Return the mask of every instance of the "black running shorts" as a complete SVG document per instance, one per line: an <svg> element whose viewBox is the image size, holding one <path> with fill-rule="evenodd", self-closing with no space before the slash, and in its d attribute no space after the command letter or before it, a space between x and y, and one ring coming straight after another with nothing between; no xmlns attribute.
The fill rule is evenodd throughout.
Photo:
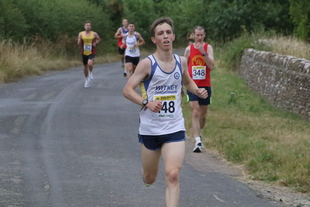
<svg viewBox="0 0 310 207"><path fill-rule="evenodd" d="M125 56L125 63L132 63L134 65L138 65L140 57L139 59L139 57L135 57Z"/></svg>
<svg viewBox="0 0 310 207"><path fill-rule="evenodd" d="M210 105L211 103L211 87L198 87L200 88L204 88L206 89L208 93L208 97L205 99L203 99L192 93L188 91L187 92L189 101L198 101L199 105Z"/></svg>
<svg viewBox="0 0 310 207"><path fill-rule="evenodd" d="M159 150L162 146L163 144L173 142L178 142L186 140L186 138L185 131L181 131L170 134L162 135L155 136L145 135L138 135L139 139L139 142L144 144L145 147L150 150L155 150L153 151Z"/></svg>
<svg viewBox="0 0 310 207"><path fill-rule="evenodd" d="M93 61L94 61L95 55L93 54L89 55L82 55L83 64L86 65L88 64L88 60L91 59Z"/></svg>

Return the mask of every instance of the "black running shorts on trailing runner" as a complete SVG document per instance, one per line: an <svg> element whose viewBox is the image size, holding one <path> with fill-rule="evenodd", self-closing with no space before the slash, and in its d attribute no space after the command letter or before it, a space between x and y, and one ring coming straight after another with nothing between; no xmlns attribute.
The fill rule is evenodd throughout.
<svg viewBox="0 0 310 207"><path fill-rule="evenodd" d="M159 150L162 146L163 144L168 143L174 142L178 142L186 140L186 138L185 131L180 131L171 134L161 135L156 136L144 135L138 135L139 139L139 142L144 144L145 147L150 150L155 150L153 151Z"/></svg>
<svg viewBox="0 0 310 207"><path fill-rule="evenodd" d="M200 88L204 88L206 89L208 93L208 97L205 99L203 99L192 93L188 91L187 92L189 100L190 101L198 101L199 105L210 105L211 103L211 87L198 87Z"/></svg>
<svg viewBox="0 0 310 207"><path fill-rule="evenodd" d="M138 65L139 61L139 57L135 57L125 56L125 63L132 63L134 65Z"/></svg>
<svg viewBox="0 0 310 207"><path fill-rule="evenodd" d="M124 55L125 53L126 48L122 48L118 47L119 56L120 55Z"/></svg>
<svg viewBox="0 0 310 207"><path fill-rule="evenodd" d="M83 64L86 65L88 64L88 60L91 59L93 61L94 61L95 55L93 54L89 55L82 55Z"/></svg>

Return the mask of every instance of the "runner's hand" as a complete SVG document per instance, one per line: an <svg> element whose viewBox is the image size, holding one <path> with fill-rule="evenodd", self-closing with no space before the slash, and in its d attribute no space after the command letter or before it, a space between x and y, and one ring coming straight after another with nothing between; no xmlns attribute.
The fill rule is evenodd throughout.
<svg viewBox="0 0 310 207"><path fill-rule="evenodd" d="M195 44L195 48L197 49L202 53L206 52L204 50L204 44L199 42L196 43L193 44Z"/></svg>
<svg viewBox="0 0 310 207"><path fill-rule="evenodd" d="M162 101L157 100L152 102L150 100L146 106L147 108L153 112L157 112L156 113L160 111L162 107Z"/></svg>
<svg viewBox="0 0 310 207"><path fill-rule="evenodd" d="M208 93L206 89L204 88L198 88L197 91L197 95L201 98L206 99L208 97Z"/></svg>

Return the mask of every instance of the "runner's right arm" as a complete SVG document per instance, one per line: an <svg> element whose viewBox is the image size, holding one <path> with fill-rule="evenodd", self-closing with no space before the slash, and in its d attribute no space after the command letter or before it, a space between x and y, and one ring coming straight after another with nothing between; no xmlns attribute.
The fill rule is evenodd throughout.
<svg viewBox="0 0 310 207"><path fill-rule="evenodd" d="M116 32L114 36L115 39L117 39L122 37L122 32L120 27Z"/></svg>
<svg viewBox="0 0 310 207"><path fill-rule="evenodd" d="M80 45L82 44L82 34L80 33L79 32L77 44Z"/></svg>

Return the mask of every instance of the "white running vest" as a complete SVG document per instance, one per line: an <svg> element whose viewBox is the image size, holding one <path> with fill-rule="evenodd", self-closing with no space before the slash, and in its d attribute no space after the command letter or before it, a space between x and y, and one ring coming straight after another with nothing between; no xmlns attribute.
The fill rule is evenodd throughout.
<svg viewBox="0 0 310 207"><path fill-rule="evenodd" d="M138 40L136 36L136 32L134 32L134 35L130 36L129 35L127 32L125 40L126 42L126 47L127 45L125 52L125 56L136 57L140 57L140 52L139 47L135 47L134 44L138 42Z"/></svg>
<svg viewBox="0 0 310 207"><path fill-rule="evenodd" d="M182 77L182 70L180 62L180 58L178 55L174 54L176 60L176 64L174 70L169 73L163 71L158 65L153 55L148 56L151 62L151 71L150 78L144 81L140 84L142 93L149 101L162 100L163 106L160 112L156 113L153 112L148 109L140 111L140 121L139 134L144 135L160 135L174 133L180 131L185 131L184 120L182 112L181 103Z"/></svg>

